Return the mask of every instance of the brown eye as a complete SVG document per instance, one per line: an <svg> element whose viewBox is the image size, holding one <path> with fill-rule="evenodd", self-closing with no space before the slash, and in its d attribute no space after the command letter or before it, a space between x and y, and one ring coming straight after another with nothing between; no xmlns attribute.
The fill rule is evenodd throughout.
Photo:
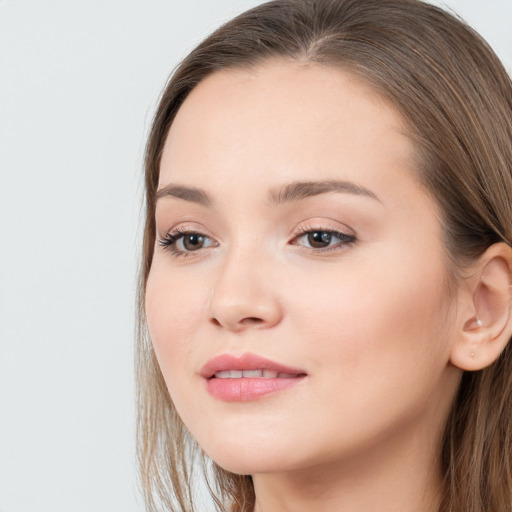
<svg viewBox="0 0 512 512"><path fill-rule="evenodd" d="M330 232L322 231L316 231L310 232L307 236L307 240L309 244L312 248L323 248L327 247L331 244L333 236Z"/></svg>
<svg viewBox="0 0 512 512"><path fill-rule="evenodd" d="M161 246L175 256L185 256L190 253L194 252L198 252L202 249L206 249L218 246L217 242L206 235L199 232L189 231L191 232L182 232L178 231L166 234L165 238L158 239Z"/></svg>
<svg viewBox="0 0 512 512"><path fill-rule="evenodd" d="M348 234L336 231L319 229L317 230L310 230L304 231L293 239L292 244L301 246L320 253L330 250L341 249L347 248L356 242L356 237Z"/></svg>
<svg viewBox="0 0 512 512"><path fill-rule="evenodd" d="M192 251L200 249L204 246L205 242L205 237L198 233L183 234L182 240L183 248L187 251Z"/></svg>

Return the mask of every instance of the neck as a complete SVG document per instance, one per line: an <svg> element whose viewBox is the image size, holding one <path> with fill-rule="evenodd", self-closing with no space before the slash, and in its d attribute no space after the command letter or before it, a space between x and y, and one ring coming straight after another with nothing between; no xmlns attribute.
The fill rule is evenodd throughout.
<svg viewBox="0 0 512 512"><path fill-rule="evenodd" d="M288 471L276 474L270 473L253 475L256 497L255 512L304 512L314 510L325 512L433 512L438 510L441 492L442 475L439 457L440 436L427 447L425 443L425 437L416 432L405 437L403 432L395 438L383 443L378 443L375 448L362 454L356 454L343 460L306 469Z"/></svg>

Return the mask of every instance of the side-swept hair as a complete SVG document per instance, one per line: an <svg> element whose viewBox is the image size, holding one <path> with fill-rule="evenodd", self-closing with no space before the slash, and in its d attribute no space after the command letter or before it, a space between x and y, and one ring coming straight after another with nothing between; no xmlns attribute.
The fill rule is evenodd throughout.
<svg viewBox="0 0 512 512"><path fill-rule="evenodd" d="M175 412L147 333L144 311L145 288L152 260L155 237L155 196L158 182L160 158L169 128L181 104L195 86L214 71L231 68L251 68L269 59L299 60L340 67L359 76L390 101L401 113L416 144L418 179L426 186L440 206L450 270L454 279L458 279L466 266L497 241L512 242L512 83L501 63L483 39L462 21L440 9L417 0L275 0L249 10L218 29L188 55L173 74L162 95L149 137L145 159L146 215L139 289L139 336L137 350L138 406L138 452L143 488L149 510L193 511L192 466L195 456L204 457ZM464 374L445 429L442 458L445 481L440 512L512 512L512 358L510 343L496 363L483 370ZM212 464L214 481L212 491L218 510L224 510L223 503L231 503L236 512L253 512L254 492L251 477L232 474Z"/></svg>

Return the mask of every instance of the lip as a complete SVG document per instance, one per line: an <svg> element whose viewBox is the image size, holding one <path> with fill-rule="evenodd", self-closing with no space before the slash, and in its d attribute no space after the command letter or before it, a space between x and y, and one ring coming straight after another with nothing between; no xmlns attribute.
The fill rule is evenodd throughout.
<svg viewBox="0 0 512 512"><path fill-rule="evenodd" d="M249 353L245 353L240 356L235 356L231 354L222 354L211 359L204 365L200 371L200 375L207 379L212 378L216 372L234 370L268 370L291 375L306 375L306 371L299 369L290 367L255 354Z"/></svg>
<svg viewBox="0 0 512 512"><path fill-rule="evenodd" d="M200 375L205 379L207 389L210 395L223 401L234 402L242 402L255 400L267 395L279 392L294 386L306 378L307 374L304 370L290 367L255 354L247 353L240 356L235 356L231 354L222 354L211 359L200 369ZM286 377L279 375L273 378L252 377L230 378L221 378L215 377L216 372L235 371L242 370L264 370L271 371L286 375Z"/></svg>

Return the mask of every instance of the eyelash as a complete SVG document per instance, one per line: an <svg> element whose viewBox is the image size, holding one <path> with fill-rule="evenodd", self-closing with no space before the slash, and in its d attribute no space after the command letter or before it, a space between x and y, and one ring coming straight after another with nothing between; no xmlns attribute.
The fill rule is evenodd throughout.
<svg viewBox="0 0 512 512"><path fill-rule="evenodd" d="M327 228L322 228L304 227L294 235L291 241L291 245L299 245L297 242L303 237L317 233L327 234L328 236L340 239L335 245L322 248L306 247L302 245L303 249L313 254L323 254L353 246L357 241L355 236L335 230ZM170 252L173 256L180 257L186 257L195 252L199 252L204 247L201 247L195 251L191 251L177 248L177 244L188 235L196 235L207 240L214 241L207 235L199 231L176 228L172 231L167 233L163 238L159 237L158 242L163 249Z"/></svg>
<svg viewBox="0 0 512 512"><path fill-rule="evenodd" d="M173 231L167 233L163 238L159 237L158 241L161 247L170 252L174 256L179 256L186 257L196 251L189 251L177 248L176 246L178 242L188 235L197 235L205 239L212 240L207 235L201 232L195 230L175 228Z"/></svg>
<svg viewBox="0 0 512 512"><path fill-rule="evenodd" d="M352 247L357 241L356 237L340 231L328 228L306 226L297 233L294 236L292 240L297 241L306 236L316 233L326 234L332 237L336 237L340 240L333 245L324 248L302 247L311 253L316 254L323 254ZM292 242L292 245L299 245L295 242Z"/></svg>

